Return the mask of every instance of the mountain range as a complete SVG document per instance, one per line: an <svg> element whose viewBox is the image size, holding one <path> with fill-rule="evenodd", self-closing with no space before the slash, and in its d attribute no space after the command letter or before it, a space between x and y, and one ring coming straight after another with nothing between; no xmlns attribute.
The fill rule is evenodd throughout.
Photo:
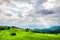
<svg viewBox="0 0 60 40"><path fill-rule="evenodd" d="M36 31L44 33L60 33L60 26L53 26L49 28L39 29L34 29L34 31Z"/></svg>

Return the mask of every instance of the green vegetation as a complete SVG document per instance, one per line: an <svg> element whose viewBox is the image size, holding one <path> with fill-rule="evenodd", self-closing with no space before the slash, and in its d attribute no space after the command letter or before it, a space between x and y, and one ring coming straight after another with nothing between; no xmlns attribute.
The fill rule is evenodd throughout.
<svg viewBox="0 0 60 40"><path fill-rule="evenodd" d="M6 28L2 26L0 26L0 40L60 40L60 34L46 34L40 33L36 33L29 29L25 29L27 30L20 28L18 28L13 26L11 27L7 27L6 25ZM2 29L1 30L1 28L2 28ZM27 31L28 30L30 31Z"/></svg>

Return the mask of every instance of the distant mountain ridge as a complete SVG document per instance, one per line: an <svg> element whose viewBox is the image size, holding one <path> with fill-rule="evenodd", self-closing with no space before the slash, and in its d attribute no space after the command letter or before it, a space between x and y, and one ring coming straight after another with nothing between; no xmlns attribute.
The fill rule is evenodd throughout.
<svg viewBox="0 0 60 40"><path fill-rule="evenodd" d="M54 26L52 27L48 28L51 30L53 30L60 29L60 26Z"/></svg>
<svg viewBox="0 0 60 40"><path fill-rule="evenodd" d="M60 26L53 26L49 28L39 29L34 29L34 31L36 31L44 33L60 33Z"/></svg>

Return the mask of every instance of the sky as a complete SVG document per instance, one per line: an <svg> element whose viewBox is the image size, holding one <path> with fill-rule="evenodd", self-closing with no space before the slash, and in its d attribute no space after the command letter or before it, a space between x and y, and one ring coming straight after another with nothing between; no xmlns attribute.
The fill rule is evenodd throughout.
<svg viewBox="0 0 60 40"><path fill-rule="evenodd" d="M60 0L0 0L0 25L5 26L14 26L24 28L48 28L54 26L60 26Z"/></svg>

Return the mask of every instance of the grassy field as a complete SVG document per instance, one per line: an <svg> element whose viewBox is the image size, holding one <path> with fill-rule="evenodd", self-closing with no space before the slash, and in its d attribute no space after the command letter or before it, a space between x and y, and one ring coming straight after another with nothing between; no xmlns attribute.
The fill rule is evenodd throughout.
<svg viewBox="0 0 60 40"><path fill-rule="evenodd" d="M0 40L60 40L60 35L54 34L45 34L39 33L27 32L23 29L12 29L8 30L0 30ZM16 35L11 35L12 33L16 33Z"/></svg>

